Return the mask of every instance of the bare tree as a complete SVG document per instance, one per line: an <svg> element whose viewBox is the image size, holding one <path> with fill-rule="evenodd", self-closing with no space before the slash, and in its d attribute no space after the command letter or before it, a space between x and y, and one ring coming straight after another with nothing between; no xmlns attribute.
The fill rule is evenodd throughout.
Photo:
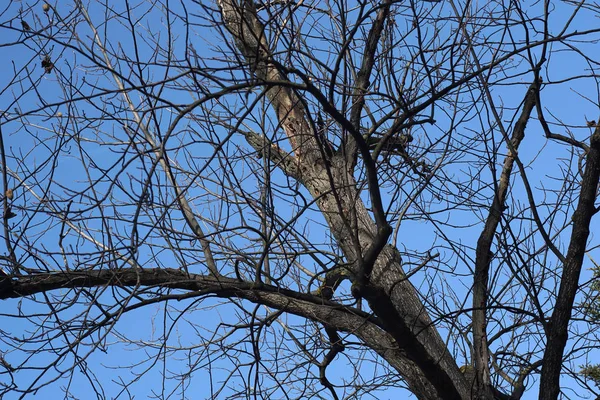
<svg viewBox="0 0 600 400"><path fill-rule="evenodd" d="M0 381L3 396L89 398L213 398L381 398L409 392L419 399L518 399L538 393L540 400L600 395L599 334L600 270L593 218L599 209L600 146L598 52L600 6L581 1L539 2L526 6L520 2L398 1L366 2L329 1L171 0L106 2L77 0L45 3L10 0L0 12L0 51L4 59L0 81L0 148L3 194Z"/></svg>

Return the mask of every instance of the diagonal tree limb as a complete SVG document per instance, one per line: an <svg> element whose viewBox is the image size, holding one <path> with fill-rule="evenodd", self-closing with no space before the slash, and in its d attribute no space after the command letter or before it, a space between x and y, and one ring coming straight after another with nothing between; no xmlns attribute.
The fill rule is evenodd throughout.
<svg viewBox="0 0 600 400"><path fill-rule="evenodd" d="M84 18L92 31L95 41L103 56L106 66L112 73L113 78L130 109L138 126L144 134L144 138L151 147L156 158L155 162L159 163L165 172L169 179L172 187L175 192L175 197L186 222L199 241L204 254L206 258L207 267L212 274L216 276L220 275L208 240L194 213L188 201L184 192L177 181L164 150L164 144L158 145L157 144L154 136L142 119L134 104L130 98L120 77L115 71L102 41L86 9L81 2L76 2Z"/></svg>
<svg viewBox="0 0 600 400"><path fill-rule="evenodd" d="M477 386L489 387L483 391L487 391L491 385L491 377L489 364L490 358L487 339L487 322L486 309L489 295L488 291L489 269L492 261L491 250L495 234L505 208L506 199L510 183L510 179L518 149L525 135L526 126L536 102L537 82L535 82L528 89L524 99L523 108L513 130L511 141L512 145L505 160L484 227L477 241L473 288L473 338L474 360Z"/></svg>
<svg viewBox="0 0 600 400"><path fill-rule="evenodd" d="M258 79L267 82L285 82L289 81L278 68L272 58L271 50L264 32L264 27L257 17L256 8L251 0L218 0L225 26L232 36L239 50ZM266 93L280 123L290 141L299 162L310 162L318 153L319 144L307 120L302 102L292 88L281 85L269 87Z"/></svg>
<svg viewBox="0 0 600 400"><path fill-rule="evenodd" d="M315 169L325 170L331 179L331 172L328 168L329 161L323 158L323 148L305 110L304 104L292 88L282 71L287 70L273 59L265 34L265 28L257 16L255 7L251 0L243 0L239 3L229 0L220 0L219 4L225 25L233 37L239 50L247 61L255 76L272 86L266 93L281 125L287 134L298 162L302 166L303 174L314 174ZM363 271L356 274L361 282L368 273L375 258L391 233L391 228L385 220L381 198L379 193L376 166L370 155L369 147L360 134L350 124L350 130L356 138L363 157L369 181L369 189L377 225L377 239L366 253L366 261L358 264ZM309 78L298 71L294 71L302 77L307 84L310 93L320 98L324 97L310 82ZM341 205L336 184L331 184L330 189ZM359 243L354 241L356 256L362 257ZM342 180L341 184L349 188L353 186L350 181ZM351 212L353 207L348 207L346 211ZM351 199L358 195L353 193ZM322 105L329 105L325 101Z"/></svg>
<svg viewBox="0 0 600 400"><path fill-rule="evenodd" d="M268 91L267 95L293 147L302 169L303 183L315 198L356 277L363 280L358 288L358 294L368 300L372 310L386 321L385 328L435 389L434 396L449 399L469 398L467 385L453 358L429 317L415 289L404 277L397 249L385 245L392 229L386 221L379 193L376 165L371 156L369 147L364 139L342 115L340 123L355 136L366 170L375 222L360 197L352 171L348 171L345 159L333 157L329 168L321 157L321 151L307 120L299 98L286 84L281 69L272 58L264 34L264 27L258 19L254 7L249 0L242 0L240 4L230 0L220 0L220 5L224 23L236 42L238 48L257 77L270 85L282 82ZM336 110L322 99L323 95L315 90L304 76L307 90L317 98L327 112L335 117ZM419 397L426 398L432 394L419 393ZM352 224L348 224L347 214L352 216Z"/></svg>
<svg viewBox="0 0 600 400"><path fill-rule="evenodd" d="M381 322L370 314L335 302L325 300L321 297L263 284L257 285L253 282L245 282L221 276L190 274L179 269L163 268L148 269L125 268L117 270L96 270L43 273L17 277L11 280L7 277L0 286L0 299L19 298L53 290L81 289L99 287L130 288L148 293L153 289L172 289L168 294L147 295L137 303L129 305L111 314L104 315L106 321L100 321L96 326L102 326L126 312L151 304L171 300L181 300L204 297L210 295L222 298L238 298L303 317L322 324L332 329L354 335L375 351L399 372L413 392L419 394L420 399L430 400L439 399L435 394L435 388L427 380L417 366L398 346L392 337L381 328Z"/></svg>
<svg viewBox="0 0 600 400"><path fill-rule="evenodd" d="M361 118L365 103L365 95L370 83L370 77L374 66L376 53L386 20L390 13L391 2L387 1L382 3L380 8L372 25L367 38L361 66L356 78L354 93L353 94L354 102L350 111L350 122L356 131L360 132ZM356 165L357 145L356 140L353 136L349 136L344 150L349 171L352 171Z"/></svg>
<svg viewBox="0 0 600 400"><path fill-rule="evenodd" d="M586 156L586 163L577 207L572 217L573 225L569 246L563 267L559 290L550 322L546 330L547 340L540 381L540 400L552 400L557 399L560 393L560 375L563 364L562 359L568 336L568 330L582 267L590 230L591 219L596 214L595 201L597 196L600 179L600 125L596 127L590 139L589 151Z"/></svg>
<svg viewBox="0 0 600 400"><path fill-rule="evenodd" d="M278 146L263 135L249 130L242 132L248 144L256 151L259 158L266 158L273 162L273 164L281 169L284 174L302 183L302 176L298 167L298 161L296 157L285 151Z"/></svg>

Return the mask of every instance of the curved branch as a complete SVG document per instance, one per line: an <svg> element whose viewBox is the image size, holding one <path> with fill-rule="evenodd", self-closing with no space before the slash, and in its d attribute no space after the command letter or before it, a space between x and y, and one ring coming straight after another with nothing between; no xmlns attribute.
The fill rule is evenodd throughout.
<svg viewBox="0 0 600 400"><path fill-rule="evenodd" d="M398 371L412 391L421 399L438 399L435 388L428 381L419 368L398 346L393 337L382 329L380 320L368 313L320 297L270 285L241 281L231 278L208 275L190 274L181 270L169 268L140 269L135 267L118 270L100 270L41 273L0 280L0 299L19 298L53 290L76 289L105 286L138 288L146 290L151 288L172 289L176 291L164 295L158 294L154 297L128 306L124 311L135 309L145 305L171 299L182 300L210 295L222 298L237 298L260 304L318 322L331 329L355 335Z"/></svg>

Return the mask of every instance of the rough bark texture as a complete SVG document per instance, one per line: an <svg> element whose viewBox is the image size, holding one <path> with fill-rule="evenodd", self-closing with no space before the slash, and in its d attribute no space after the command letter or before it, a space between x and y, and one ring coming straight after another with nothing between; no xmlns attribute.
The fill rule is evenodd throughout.
<svg viewBox="0 0 600 400"><path fill-rule="evenodd" d="M562 366L562 359L568 336L568 327L577 290L588 238L590 233L590 225L592 217L596 212L595 203L600 176L600 126L597 126L590 140L590 147L586 157L586 164L577 207L572 218L573 222L573 228L567 254L562 273L559 291L554 310L547 329L547 340L540 382L540 400L553 400L558 398L560 391L560 374Z"/></svg>
<svg viewBox="0 0 600 400"><path fill-rule="evenodd" d="M128 305L125 311L132 310L148 304L171 300L182 300L211 295L223 298L238 298L264 305L322 323L337 330L355 335L394 367L403 378L412 392L418 393L420 399L431 400L438 399L435 388L417 365L397 343L394 337L382 329L382 322L366 313L313 295L300 293L274 286L241 281L229 278L191 274L181 270L160 268L152 269L129 268L114 271L110 270L74 271L61 273L57 272L18 277L14 279L6 278L0 281L0 299L17 298L55 290L100 287L105 286L142 288L158 286L171 289L162 296ZM106 322L119 317L121 309L115 313L106 315Z"/></svg>
<svg viewBox="0 0 600 400"><path fill-rule="evenodd" d="M370 283L362 294L372 309L384 322L386 328L411 360L419 366L425 376L435 385L438 397L450 399L470 398L462 375L427 313L414 287L405 277L401 265L398 251L391 246L385 246L375 262L370 278ZM366 249L370 247L376 235L376 226L358 195L352 176L339 176L347 171L341 164L338 169L334 160L331 169L337 173L335 187L338 192L337 196L333 196L330 182L325 171L311 173L318 176L305 179L305 184L318 201L318 205L325 216L335 238L342 249L347 260L354 267L354 271L358 270L357 261L361 257L356 253L352 235L357 231L361 249ZM348 229L344 215L352 215L356 225L355 229ZM339 212L338 198L342 203L341 207L343 212ZM307 170L305 176L311 175Z"/></svg>
<svg viewBox="0 0 600 400"><path fill-rule="evenodd" d="M279 84L268 90L268 97L292 145L299 167L298 178L315 198L335 238L352 270L354 282L360 289L358 294L369 302L370 307L383 321L383 326L395 340L396 344L418 368L429 384L420 386L414 393L420 398L466 399L470 397L466 382L454 360L432 322L414 287L405 279L397 249L384 245L389 235L379 209L374 211L378 223L376 224L360 197L353 174L352 162L348 161L348 155L341 152L328 159L323 158L324 153L315 133L311 130L302 104L284 75L271 58L264 30L250 1L235 2L228 0L220 0L220 5L225 25L234 38L238 48L258 78L268 85ZM350 140L358 143L359 151L364 144L368 157L368 146L355 135ZM376 185L376 175L371 171L366 172L370 175L369 185ZM352 124L345 120L348 127L353 130ZM380 18L385 17L386 13L382 11ZM413 379L412 387L418 388ZM374 190L370 187L372 200ZM373 160L365 160L366 165Z"/></svg>

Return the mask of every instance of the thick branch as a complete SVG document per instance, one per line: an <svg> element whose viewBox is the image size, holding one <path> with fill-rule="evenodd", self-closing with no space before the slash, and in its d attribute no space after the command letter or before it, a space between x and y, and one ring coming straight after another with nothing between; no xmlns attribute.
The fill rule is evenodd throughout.
<svg viewBox="0 0 600 400"><path fill-rule="evenodd" d="M375 56L387 17L389 14L391 3L387 2L382 5L371 27L365 46L361 67L357 75L354 93L354 103L351 109L350 116L350 121L356 132L360 132L360 123L362 111L364 107L366 91L370 83L370 79L375 60ZM346 148L346 159L350 170L352 170L356 162L356 153L357 151L356 140L353 136L349 136Z"/></svg>
<svg viewBox="0 0 600 400"><path fill-rule="evenodd" d="M559 291L554 310L547 331L547 341L544 356L540 384L540 400L554 400L558 398L560 391L560 375L562 364L562 358L568 337L568 329L575 297L577 290L588 238L590 233L590 225L592 217L596 212L595 203L600 177L600 126L598 126L591 137L589 150L586 156L586 164L581 186L579 201L573 216L573 228L565 262L563 268Z"/></svg>
<svg viewBox="0 0 600 400"><path fill-rule="evenodd" d="M473 337L475 376L477 385L483 393L491 394L491 377L489 365L489 355L486 328L487 323L486 312L488 297L488 288L489 270L492 259L491 254L491 248L496 230L501 218L510 184L510 179L517 151L525 135L525 128L536 102L537 82L531 85L526 94L522 112L515 125L511 139L511 146L505 161L484 228L477 242L473 289Z"/></svg>
<svg viewBox="0 0 600 400"><path fill-rule="evenodd" d="M375 351L400 373L410 388L420 399L431 400L438 399L433 386L425 378L415 363L408 358L404 352L399 349L393 338L380 327L380 322L370 314L320 297L274 286L241 281L230 278L191 274L177 269L163 268L149 269L130 268L118 270L98 270L46 273L15 277L12 281L8 278L0 281L0 299L19 298L53 290L64 290L107 286L139 288L146 292L153 287L173 289L170 294L157 294L155 301L170 299L181 300L205 296L210 294L222 298L238 298L300 316L322 324L329 328L357 336L367 346Z"/></svg>
<svg viewBox="0 0 600 400"><path fill-rule="evenodd" d="M249 145L255 149L259 157L264 157L268 159L281 169L284 174L301 182L302 180L298 168L298 162L297 158L283 150L278 146L263 135L249 131L242 132L243 133Z"/></svg>
<svg viewBox="0 0 600 400"><path fill-rule="evenodd" d="M289 82L285 75L278 69L272 57L271 50L267 41L263 24L259 21L253 2L249 0L218 0L224 24L233 37L238 48L257 78L267 83L274 82ZM320 154L318 141L316 135L312 130L305 115L304 106L293 89L282 84L267 89L267 96L276 113L277 117L289 140L299 161L304 156L312 156ZM311 160L301 160L309 162Z"/></svg>
<svg viewBox="0 0 600 400"><path fill-rule="evenodd" d="M415 392L421 398L468 399L467 385L453 358L429 317L415 289L405 278L396 249L386 246L391 230L386 218L379 189L377 167L366 141L350 122L329 104L321 99L322 95L305 79L307 89L321 104L324 110L337 119L340 123L354 138L363 161L367 177L372 210L368 212L359 195L354 177L343 157L338 156L324 162L319 144L313 133L301 101L293 90L285 84L286 80L281 67L276 66L264 34L264 27L259 20L250 0L241 0L241 4L231 0L219 0L224 22L236 41L236 45L256 76L267 84L279 83L268 90L267 95L276 112L277 117L289 138L301 168L303 183L315 198L350 266L359 290L359 294L368 300L373 311L385 319L384 327L420 371L420 375L434 391L427 394ZM352 216L352 223L348 224L348 215ZM368 290L362 293L363 286Z"/></svg>

